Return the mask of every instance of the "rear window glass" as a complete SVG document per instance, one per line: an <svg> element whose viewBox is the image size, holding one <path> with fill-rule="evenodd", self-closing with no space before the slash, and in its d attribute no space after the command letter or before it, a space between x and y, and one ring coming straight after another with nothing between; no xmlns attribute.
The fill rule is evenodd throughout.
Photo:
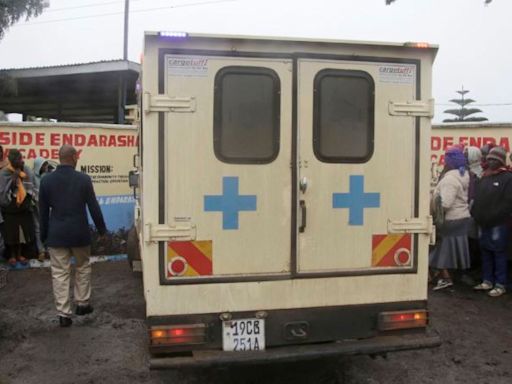
<svg viewBox="0 0 512 384"><path fill-rule="evenodd" d="M323 162L344 163L362 163L368 161L373 154L374 134L374 81L367 72L328 69L319 72L315 78L313 144L316 157Z"/></svg>
<svg viewBox="0 0 512 384"><path fill-rule="evenodd" d="M214 118L214 147L215 155L222 161L229 163L270 163L277 157L279 150L280 106L280 81L276 73L271 69L255 67L227 67L219 71L215 79Z"/></svg>

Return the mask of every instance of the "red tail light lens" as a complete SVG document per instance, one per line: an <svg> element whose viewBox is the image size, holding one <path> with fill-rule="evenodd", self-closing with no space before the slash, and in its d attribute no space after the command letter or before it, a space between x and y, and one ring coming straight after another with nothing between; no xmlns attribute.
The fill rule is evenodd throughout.
<svg viewBox="0 0 512 384"><path fill-rule="evenodd" d="M410 311L405 311L383 312L380 313L378 319L378 327L380 331L390 330L405 329L426 327L428 323L428 312L425 310L412 310Z"/></svg>
<svg viewBox="0 0 512 384"><path fill-rule="evenodd" d="M151 327L150 332L150 341L152 346L171 346L175 345L198 344L205 343L207 338L206 337L206 324L188 324L186 325L160 326Z"/></svg>

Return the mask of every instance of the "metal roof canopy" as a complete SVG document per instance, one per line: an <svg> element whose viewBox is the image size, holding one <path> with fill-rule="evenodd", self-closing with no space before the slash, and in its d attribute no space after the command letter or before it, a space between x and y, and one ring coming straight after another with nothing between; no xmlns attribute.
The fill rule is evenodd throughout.
<svg viewBox="0 0 512 384"><path fill-rule="evenodd" d="M124 123L125 105L136 103L135 89L140 70L140 65L131 61L118 60L48 67L19 69L10 69L0 70L0 109L6 113L19 113L24 115L24 120L28 115L32 116L70 122Z"/></svg>

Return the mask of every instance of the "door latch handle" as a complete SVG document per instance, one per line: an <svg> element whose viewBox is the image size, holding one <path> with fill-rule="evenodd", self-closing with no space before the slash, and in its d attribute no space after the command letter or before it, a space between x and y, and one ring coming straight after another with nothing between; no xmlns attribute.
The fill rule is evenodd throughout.
<svg viewBox="0 0 512 384"><path fill-rule="evenodd" d="M305 232L307 216L307 210L305 200L300 200L301 218L301 224L299 228L299 232L301 233Z"/></svg>
<svg viewBox="0 0 512 384"><path fill-rule="evenodd" d="M299 183L299 188L302 193L305 193L308 186L308 181L306 177L304 177L306 176L302 177Z"/></svg>

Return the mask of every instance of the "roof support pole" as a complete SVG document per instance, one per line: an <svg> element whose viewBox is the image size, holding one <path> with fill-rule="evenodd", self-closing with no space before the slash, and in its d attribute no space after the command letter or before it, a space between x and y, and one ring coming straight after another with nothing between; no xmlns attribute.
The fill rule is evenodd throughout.
<svg viewBox="0 0 512 384"><path fill-rule="evenodd" d="M125 124L125 115L126 93L126 79L123 73L119 73L118 80L118 96L117 111L117 115L114 120L118 124Z"/></svg>
<svg viewBox="0 0 512 384"><path fill-rule="evenodd" d="M128 33L129 13L129 0L125 0L124 22L124 33L123 54L123 59L126 61L128 57Z"/></svg>

